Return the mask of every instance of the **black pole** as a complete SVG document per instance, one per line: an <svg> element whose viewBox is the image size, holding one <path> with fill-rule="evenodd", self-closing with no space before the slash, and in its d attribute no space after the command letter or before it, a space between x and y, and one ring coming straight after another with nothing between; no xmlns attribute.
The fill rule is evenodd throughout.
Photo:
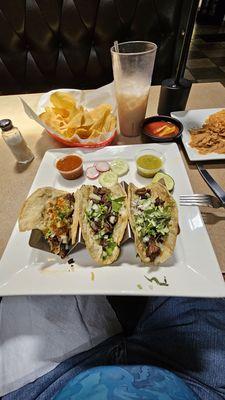
<svg viewBox="0 0 225 400"><path fill-rule="evenodd" d="M193 3L191 5L187 23L185 33L183 44L179 61L175 79L175 84L178 85L180 80L184 75L187 60L189 49L191 39L195 21L197 13L199 2L199 0L189 0Z"/></svg>
<svg viewBox="0 0 225 400"><path fill-rule="evenodd" d="M170 115L171 112L176 111L184 110L185 109L189 94L191 89L192 83L191 81L183 78L187 60L191 38L194 26L196 16L198 8L199 0L185 0L190 3L189 11L182 48L176 74L174 79L167 79L162 81L158 109L158 114L165 115Z"/></svg>

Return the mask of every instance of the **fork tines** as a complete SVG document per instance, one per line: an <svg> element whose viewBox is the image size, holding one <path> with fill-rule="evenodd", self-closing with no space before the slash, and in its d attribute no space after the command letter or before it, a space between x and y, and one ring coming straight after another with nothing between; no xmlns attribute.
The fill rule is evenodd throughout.
<svg viewBox="0 0 225 400"><path fill-rule="evenodd" d="M211 195L205 194L192 194L190 195L180 195L180 198L185 198L183 199L192 198L196 199L201 198L211 198Z"/></svg>
<svg viewBox="0 0 225 400"><path fill-rule="evenodd" d="M210 195L198 194L195 194L191 195L180 195L180 205L196 205L200 206L204 204L211 205L211 197Z"/></svg>
<svg viewBox="0 0 225 400"><path fill-rule="evenodd" d="M198 195L180 195L180 201L189 201L187 200L194 201L210 201L211 199L210 195L200 195L196 194Z"/></svg>
<svg viewBox="0 0 225 400"><path fill-rule="evenodd" d="M180 195L179 202L180 205L183 206L206 206L216 208L225 207L221 201L216 197L208 194L191 194L189 195Z"/></svg>

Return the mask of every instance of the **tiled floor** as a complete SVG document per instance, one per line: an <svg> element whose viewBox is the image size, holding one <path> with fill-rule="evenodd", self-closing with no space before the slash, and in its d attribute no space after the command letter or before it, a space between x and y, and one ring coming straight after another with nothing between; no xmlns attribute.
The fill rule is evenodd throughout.
<svg viewBox="0 0 225 400"><path fill-rule="evenodd" d="M196 25L191 44L186 68L185 77L195 82L207 82L220 81L225 87L225 23L220 26Z"/></svg>

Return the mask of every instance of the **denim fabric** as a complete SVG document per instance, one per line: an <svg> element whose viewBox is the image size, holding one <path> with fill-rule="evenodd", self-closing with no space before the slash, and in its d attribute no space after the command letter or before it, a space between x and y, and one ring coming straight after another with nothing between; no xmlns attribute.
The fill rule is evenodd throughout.
<svg viewBox="0 0 225 400"><path fill-rule="evenodd" d="M142 316L133 333L128 336L119 335L109 339L103 343L88 351L64 361L52 371L20 389L3 397L2 400L49 400L54 398L70 379L89 368L104 365L153 365L170 370L182 378L185 382L201 400L218 400L225 399L225 299L169 298L151 297L148 301Z"/></svg>
<svg viewBox="0 0 225 400"><path fill-rule="evenodd" d="M133 335L127 339L127 364L142 364L144 363L156 365L174 372L184 379L185 381L200 398L204 400L214 400L225 399L225 299L178 298L159 298L150 299Z"/></svg>

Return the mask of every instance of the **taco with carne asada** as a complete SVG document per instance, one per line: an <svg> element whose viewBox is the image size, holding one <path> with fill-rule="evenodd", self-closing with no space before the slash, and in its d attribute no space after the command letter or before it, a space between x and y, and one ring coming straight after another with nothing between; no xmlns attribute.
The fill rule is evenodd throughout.
<svg viewBox="0 0 225 400"><path fill-rule="evenodd" d="M51 252L58 255L63 258L65 257L71 245L75 243L76 236L78 225L78 209L77 194L55 189L50 187L45 187L36 190L31 196L29 196L23 205L19 217L19 230L22 232L34 229L39 229L43 234L48 243Z"/></svg>
<svg viewBox="0 0 225 400"><path fill-rule="evenodd" d="M93 259L100 265L107 265L112 263L117 260L120 252L120 244L124 235L128 220L127 207L127 197L126 193L120 184L117 184L110 188L101 188L89 185L83 185L79 191L79 220L83 237L88 251Z"/></svg>
<svg viewBox="0 0 225 400"><path fill-rule="evenodd" d="M179 230L178 223L178 212L176 202L166 189L166 187L159 183L154 183L138 189L135 185L130 184L128 190L128 210L131 227L134 234L136 250L142 261L147 264L152 264L156 265L165 262L173 253L175 247L177 234Z"/></svg>

